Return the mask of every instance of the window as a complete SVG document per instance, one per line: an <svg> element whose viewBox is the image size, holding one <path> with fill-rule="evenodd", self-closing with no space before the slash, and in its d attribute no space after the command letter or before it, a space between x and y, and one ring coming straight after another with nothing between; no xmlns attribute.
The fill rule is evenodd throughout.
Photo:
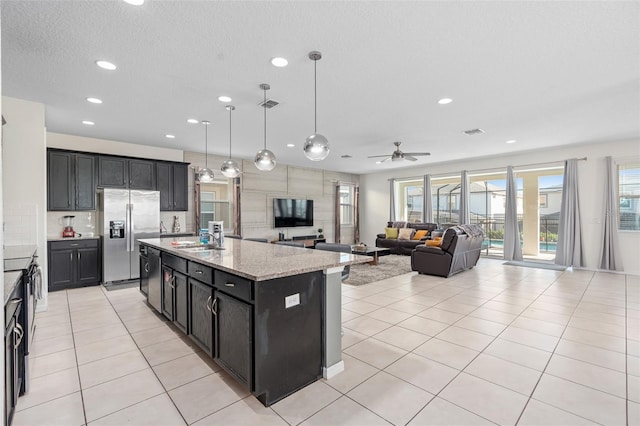
<svg viewBox="0 0 640 426"><path fill-rule="evenodd" d="M354 225L354 188L350 186L342 185L340 187L340 225Z"/></svg>
<svg viewBox="0 0 640 426"><path fill-rule="evenodd" d="M398 181L395 188L396 199L398 210L395 219L410 222L422 222L423 218L423 180L406 180Z"/></svg>
<svg viewBox="0 0 640 426"><path fill-rule="evenodd" d="M618 170L618 221L620 230L627 230L640 231L640 161L634 161L623 164L619 164L617 168Z"/></svg>
<svg viewBox="0 0 640 426"><path fill-rule="evenodd" d="M547 208L548 204L548 194L539 194L539 208Z"/></svg>

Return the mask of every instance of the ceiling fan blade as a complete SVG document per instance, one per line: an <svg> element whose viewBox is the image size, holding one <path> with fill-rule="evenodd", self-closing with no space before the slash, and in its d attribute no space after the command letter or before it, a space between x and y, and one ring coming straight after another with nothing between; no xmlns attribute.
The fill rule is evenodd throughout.
<svg viewBox="0 0 640 426"><path fill-rule="evenodd" d="M383 155L369 156L366 158L376 158L389 157L388 153L387 155Z"/></svg>
<svg viewBox="0 0 640 426"><path fill-rule="evenodd" d="M411 156L418 156L431 155L430 153L426 152L419 153L415 152L417 153L404 153L406 157L407 155Z"/></svg>
<svg viewBox="0 0 640 426"><path fill-rule="evenodd" d="M384 158L386 159L380 161L380 163L382 163L392 159L392 157L391 156L387 156L387 158Z"/></svg>
<svg viewBox="0 0 640 426"><path fill-rule="evenodd" d="M411 161L417 161L417 158L414 157L405 153L404 158L405 159Z"/></svg>

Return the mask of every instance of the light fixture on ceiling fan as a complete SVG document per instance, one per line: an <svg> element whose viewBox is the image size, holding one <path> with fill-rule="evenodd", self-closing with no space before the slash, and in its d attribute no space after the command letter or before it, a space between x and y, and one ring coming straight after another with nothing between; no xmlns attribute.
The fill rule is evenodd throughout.
<svg viewBox="0 0 640 426"><path fill-rule="evenodd" d="M264 91L264 100L262 105L264 109L264 148L256 154L254 161L255 166L262 171L270 171L274 169L276 165L276 158L274 153L267 149L267 114L266 112L267 108L266 91L270 89L270 84L262 84L258 87Z"/></svg>
<svg viewBox="0 0 640 426"><path fill-rule="evenodd" d="M208 168L208 126L210 125L210 121L205 120L201 122L205 127L205 167L199 170L198 175L198 181L208 183L213 182L214 178L214 174L212 170Z"/></svg>
<svg viewBox="0 0 640 426"><path fill-rule="evenodd" d="M303 147L305 156L312 161L320 161L326 159L330 150L327 138L317 132L317 61L322 58L321 52L313 51L308 54L309 58L314 61L314 132L311 136L307 137Z"/></svg>
<svg viewBox="0 0 640 426"><path fill-rule="evenodd" d="M231 158L232 153L231 152L231 138L232 132L231 119L232 111L235 110L235 106L231 105L227 105L226 108L229 112L229 158L223 162L221 167L221 171L223 175L229 178L233 178L238 177L241 172L239 166L237 162Z"/></svg>
<svg viewBox="0 0 640 426"><path fill-rule="evenodd" d="M384 158L384 160L379 161L380 163L384 162L388 160L397 161L406 160L413 161L417 161L416 156L427 156L431 154L427 152L418 153L420 152L412 153L405 153L400 150L400 146L402 142L397 141L393 143L396 147L392 154L388 155L384 155L368 156L368 158Z"/></svg>

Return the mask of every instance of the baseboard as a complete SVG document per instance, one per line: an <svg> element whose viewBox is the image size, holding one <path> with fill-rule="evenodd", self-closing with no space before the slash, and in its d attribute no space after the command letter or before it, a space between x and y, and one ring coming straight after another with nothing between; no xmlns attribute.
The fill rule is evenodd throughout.
<svg viewBox="0 0 640 426"><path fill-rule="evenodd" d="M327 379L327 380L335 376L343 371L344 371L344 361L341 360L341 361L329 367L323 367L323 378Z"/></svg>

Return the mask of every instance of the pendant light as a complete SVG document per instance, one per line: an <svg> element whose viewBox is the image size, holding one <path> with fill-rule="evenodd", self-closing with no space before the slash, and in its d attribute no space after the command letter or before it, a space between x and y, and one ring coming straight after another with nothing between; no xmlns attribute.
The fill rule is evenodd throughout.
<svg viewBox="0 0 640 426"><path fill-rule="evenodd" d="M270 171L274 169L276 165L276 158L273 152L267 149L267 127L266 112L267 108L266 99L266 91L270 89L270 86L267 84L262 84L259 86L264 92L264 100L263 104L264 112L264 149L263 149L257 153L255 158L254 163L259 170L264 171Z"/></svg>
<svg viewBox="0 0 640 426"><path fill-rule="evenodd" d="M325 159L329 154L330 149L326 137L318 133L317 132L317 61L321 59L321 52L313 51L308 54L309 58L314 61L314 134L308 137L307 138L304 144L304 153L307 158L313 161L320 161Z"/></svg>
<svg viewBox="0 0 640 426"><path fill-rule="evenodd" d="M231 120L231 114L234 109L235 111L235 106L229 105L225 107L229 112L229 159L223 162L221 167L221 171L223 175L229 178L234 178L239 176L240 170L237 162L231 158L231 137L232 133Z"/></svg>
<svg viewBox="0 0 640 426"><path fill-rule="evenodd" d="M205 120L201 123L205 126L205 167L198 172L198 177L200 182L208 183L213 182L214 178L214 174L212 170L208 168L208 127L210 122Z"/></svg>

